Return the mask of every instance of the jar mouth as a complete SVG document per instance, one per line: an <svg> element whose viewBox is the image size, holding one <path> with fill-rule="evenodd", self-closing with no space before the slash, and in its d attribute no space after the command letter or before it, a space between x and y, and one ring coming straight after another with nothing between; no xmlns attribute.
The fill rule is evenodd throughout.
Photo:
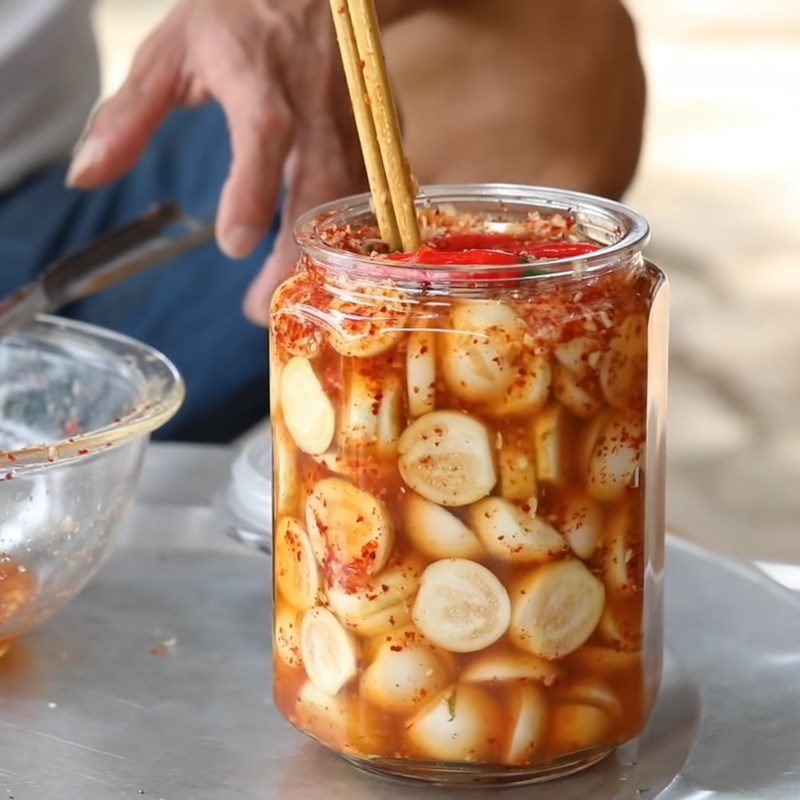
<svg viewBox="0 0 800 800"><path fill-rule="evenodd" d="M421 209L447 206L457 211L485 216L488 229L501 232L503 225L510 225L533 212L549 215L563 213L573 217L581 233L600 245L600 249L580 255L518 263L522 273L513 280L530 280L592 274L635 260L649 240L650 228L645 218L619 202L589 194L545 187L506 183L431 185L421 187L415 204ZM463 281L475 282L474 270L479 268L481 282L492 279L507 281L509 265L464 264L454 265L397 262L380 255L365 255L334 247L325 241L323 232L335 227L375 224L369 193L339 199L314 208L298 219L294 231L295 241L315 262L369 278L378 276L400 282L423 282L446 278L449 283Z"/></svg>

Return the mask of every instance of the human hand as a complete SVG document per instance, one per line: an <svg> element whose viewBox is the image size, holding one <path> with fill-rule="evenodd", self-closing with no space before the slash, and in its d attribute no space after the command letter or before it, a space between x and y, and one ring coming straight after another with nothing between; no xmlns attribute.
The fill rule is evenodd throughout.
<svg viewBox="0 0 800 800"><path fill-rule="evenodd" d="M272 254L251 286L245 300L245 313L253 320L265 324L270 295L296 254L291 229L298 215L318 203L365 188L364 173L331 23L329 5L323 0L182 0L140 47L124 85L96 111L77 150L67 178L69 186L91 188L121 176L135 164L161 120L177 105L193 106L215 98L223 107L230 132L233 159L220 199L216 225L217 240L225 253L235 258L247 255L264 235L276 212L282 181L287 190L282 225Z"/></svg>

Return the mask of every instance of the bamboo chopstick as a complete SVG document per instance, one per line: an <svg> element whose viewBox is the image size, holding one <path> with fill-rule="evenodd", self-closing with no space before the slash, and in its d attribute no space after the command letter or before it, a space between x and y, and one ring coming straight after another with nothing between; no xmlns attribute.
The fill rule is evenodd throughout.
<svg viewBox="0 0 800 800"><path fill-rule="evenodd" d="M367 90L348 9L344 0L330 0L331 10L359 138L376 216L382 239L394 250L400 249L402 245L372 114L368 104Z"/></svg>
<svg viewBox="0 0 800 800"><path fill-rule="evenodd" d="M380 34L373 0L330 0L341 53L355 114L367 171L375 175L375 187L370 178L370 186L382 236L396 249L397 244L389 239L391 229L388 222L381 223L381 214L386 218L386 192L387 188L400 245L406 251L416 250L420 245L420 235L414 202L414 185L404 151L394 102L388 79ZM376 148L380 156L384 184L375 160ZM388 224L384 234L383 224Z"/></svg>

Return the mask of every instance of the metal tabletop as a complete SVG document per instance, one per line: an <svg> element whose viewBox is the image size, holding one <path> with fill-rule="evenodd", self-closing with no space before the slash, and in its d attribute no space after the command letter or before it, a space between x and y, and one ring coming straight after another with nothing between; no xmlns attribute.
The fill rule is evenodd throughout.
<svg viewBox="0 0 800 800"><path fill-rule="evenodd" d="M488 797L489 790L420 790L363 775L283 723L271 704L269 659L269 561L225 539L211 509L212 497L226 479L232 452L222 448L156 445L150 450L129 531L99 575L71 606L0 659L0 800L114 800L118 798L178 800L347 800L417 798ZM800 601L754 570L674 540L668 545L667 656L664 684L652 722L639 741L621 749L596 768L547 786L502 790L504 800L592 799L597 800L728 800L755 797L764 800L800 798L800 654Z"/></svg>

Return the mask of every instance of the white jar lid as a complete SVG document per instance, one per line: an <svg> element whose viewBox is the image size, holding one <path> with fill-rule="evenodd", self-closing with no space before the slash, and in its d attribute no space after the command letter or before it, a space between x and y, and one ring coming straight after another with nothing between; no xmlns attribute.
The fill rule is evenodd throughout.
<svg viewBox="0 0 800 800"><path fill-rule="evenodd" d="M243 448L232 464L230 481L219 499L219 509L225 519L227 531L232 537L270 553L271 509L272 505L271 488L272 460L270 433L266 431L253 439Z"/></svg>

